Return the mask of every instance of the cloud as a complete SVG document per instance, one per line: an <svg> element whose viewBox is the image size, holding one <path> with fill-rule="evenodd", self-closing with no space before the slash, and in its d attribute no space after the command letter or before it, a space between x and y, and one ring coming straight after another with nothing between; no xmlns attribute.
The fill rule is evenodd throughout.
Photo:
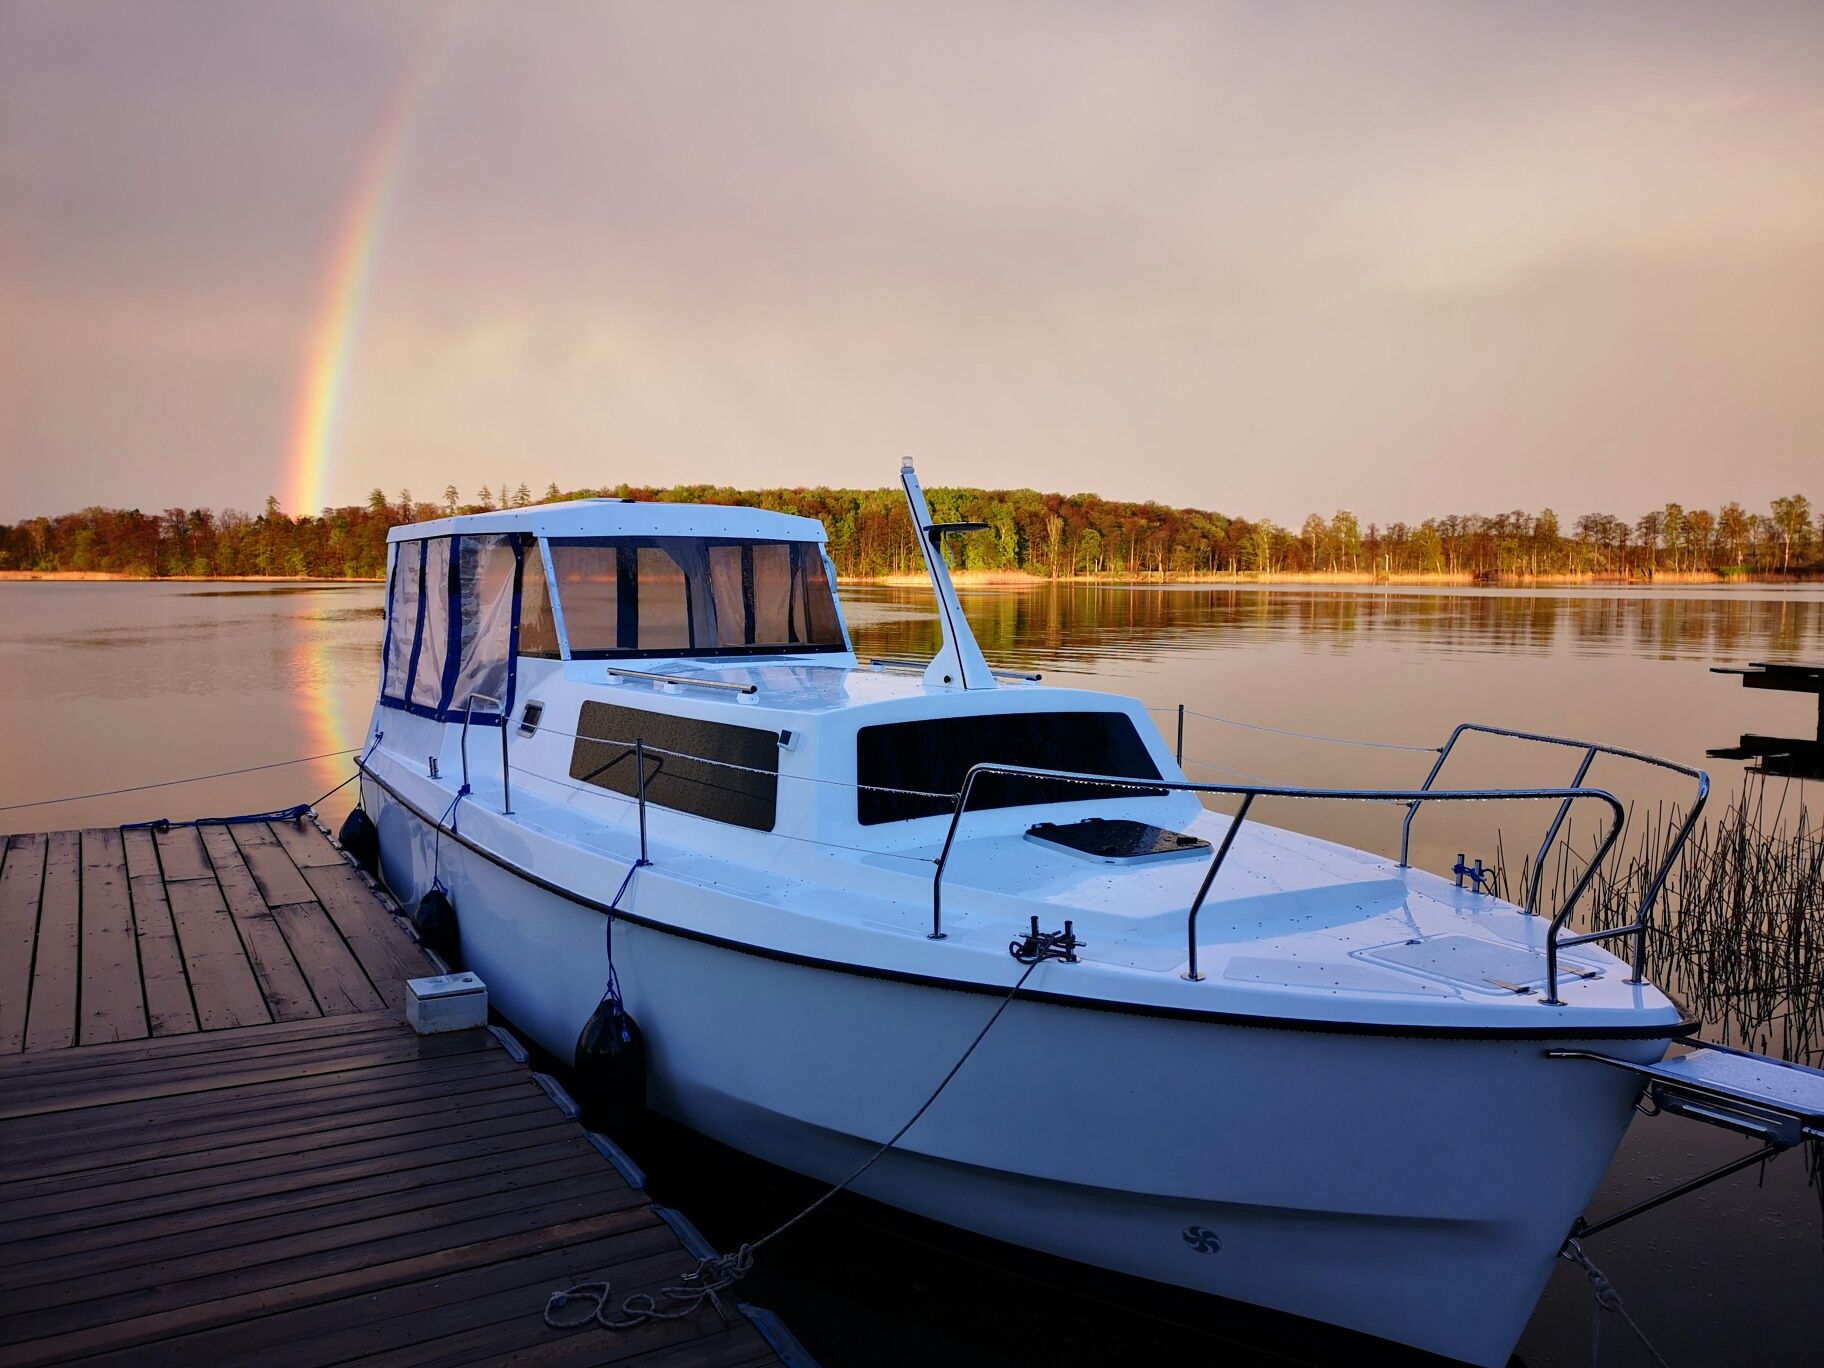
<svg viewBox="0 0 1824 1368"><path fill-rule="evenodd" d="M1769 4L1741 14L1657 6L898 5L612 6L458 8L403 167L342 429L334 495L353 501L369 486L712 479L741 483L882 483L909 450L940 480L1084 488L1297 518L1313 488L1382 520L1463 504L1619 505L1675 486L1691 501L1766 497L1812 469L1822 402L1795 357L1817 354L1824 323L1799 305L1824 275L1824 176L1814 110L1824 19L1810 8ZM374 128L442 8L27 6L0 0L0 283L15 325L0 334L0 518L106 498L255 504L279 477L293 373L332 237Z"/></svg>

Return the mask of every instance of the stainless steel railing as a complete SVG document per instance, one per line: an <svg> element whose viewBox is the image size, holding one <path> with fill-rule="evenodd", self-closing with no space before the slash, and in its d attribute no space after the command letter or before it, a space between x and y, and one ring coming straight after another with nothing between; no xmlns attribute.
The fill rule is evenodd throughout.
<svg viewBox="0 0 1824 1368"><path fill-rule="evenodd" d="M933 939L942 939L942 880L961 823L977 781L986 774L1148 791L1162 790L1235 796L1242 799L1204 875L1187 916L1187 980L1202 981L1198 966L1197 917L1255 799L1263 797L1341 801L1403 802L1414 806L1428 802L1464 802L1556 800L1563 806L1582 798L1607 804L1612 819L1594 855L1555 916L1547 938L1547 996L1540 1000L1548 1005L1563 1005L1557 994L1557 940L1560 929L1614 847L1626 819L1621 802L1605 790L1585 787L1489 790L1448 790L1330 789L1252 784L1224 784L1168 779L1145 779L986 763L969 768L936 863L932 887ZM1627 933L1626 929L1574 938L1567 945ZM1401 865L1405 865L1404 830Z"/></svg>
<svg viewBox="0 0 1824 1368"><path fill-rule="evenodd" d="M750 683L743 683L618 667L610 667L605 671L609 677L639 680L658 683L694 687L746 695L757 694L757 685Z"/></svg>
<svg viewBox="0 0 1824 1368"><path fill-rule="evenodd" d="M897 658L869 658L868 665L875 669L888 669L922 673L931 662ZM996 678L1032 683L1042 682L1042 673L990 667L989 673Z"/></svg>
<svg viewBox="0 0 1824 1368"><path fill-rule="evenodd" d="M1604 755L1683 775L1696 780L1695 798L1650 880L1634 920L1626 925L1565 938L1560 934L1569 914L1569 905L1555 914L1546 940L1550 1002L1556 999L1556 967L1559 948L1633 935L1634 939L1631 983L1640 983L1644 978L1646 944L1652 911L1669 875L1707 803L1710 782L1706 772L1687 765L1619 747L1474 723L1459 723L1440 750L1419 792L1429 791L1459 740L1466 732L1582 751L1583 755L1572 781L1573 789L1581 787L1597 757ZM1570 810L1569 798L1561 804L1536 853L1524 909L1536 916L1546 859ZM1410 803L1402 825L1401 866L1408 864L1411 823L1418 812L1418 801ZM1578 885L1578 893L1591 880L1588 872Z"/></svg>
<svg viewBox="0 0 1824 1368"><path fill-rule="evenodd" d="M470 781L467 748L467 740L471 719L477 702L492 704L500 723L503 797L502 811L504 815L511 815L509 740L509 721L503 700L494 696L472 692L465 705L463 725L460 737L460 747L463 787L468 788Z"/></svg>

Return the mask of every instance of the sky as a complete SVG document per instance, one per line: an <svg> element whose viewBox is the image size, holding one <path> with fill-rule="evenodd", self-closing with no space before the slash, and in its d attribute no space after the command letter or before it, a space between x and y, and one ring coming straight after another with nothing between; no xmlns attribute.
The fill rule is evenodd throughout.
<svg viewBox="0 0 1824 1368"><path fill-rule="evenodd" d="M1469 510L1639 511L1671 498L1693 508L1802 490L1824 503L1824 5L1813 3L1005 3L290 3L285 0L0 0L0 521L104 505L257 507L272 493L294 514L390 492L525 484L889 485L908 454L927 483L1088 491L1289 521L1347 506L1368 522Z"/></svg>

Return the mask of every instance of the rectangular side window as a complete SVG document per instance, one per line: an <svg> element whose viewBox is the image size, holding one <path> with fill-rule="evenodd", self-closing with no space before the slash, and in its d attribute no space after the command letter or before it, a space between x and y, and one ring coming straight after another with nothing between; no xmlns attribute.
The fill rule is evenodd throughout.
<svg viewBox="0 0 1824 1368"><path fill-rule="evenodd" d="M570 770L571 778L634 798L639 786L634 741L643 741L648 747L645 782L647 802L666 808L756 830L771 830L776 816L778 732L710 722L595 702L583 703Z"/></svg>
<svg viewBox="0 0 1824 1368"><path fill-rule="evenodd" d="M641 546L637 550L638 604L638 648L645 651L662 650L688 651L692 644L692 609L689 584L683 568L666 550L653 546Z"/></svg>
<svg viewBox="0 0 1824 1368"><path fill-rule="evenodd" d="M857 742L858 779L863 786L857 797L857 820L864 825L952 813L952 799L885 791L900 788L934 794L959 794L970 767L983 762L1157 780L1160 774L1130 718L1120 713L1064 712L1035 714L974 715L861 727ZM1164 790L1094 785L1006 776L983 776L972 791L969 810L1162 794Z"/></svg>
<svg viewBox="0 0 1824 1368"><path fill-rule="evenodd" d="M382 691L383 698L403 703L410 683L410 666L416 639L419 610L422 542L395 543L394 549Z"/></svg>
<svg viewBox="0 0 1824 1368"><path fill-rule="evenodd" d="M619 639L622 592L618 548L612 543L554 542L550 546L557 587L563 609L565 629L574 653L581 642L613 651Z"/></svg>
<svg viewBox="0 0 1824 1368"><path fill-rule="evenodd" d="M701 537L559 538L548 541L569 652L575 659L676 655L748 655L846 650L847 642L821 550L817 543Z"/></svg>
<svg viewBox="0 0 1824 1368"><path fill-rule="evenodd" d="M476 715L501 713L510 703L510 663L514 591L518 559L516 539L505 535L465 536L459 538L458 566L460 645L455 682L449 706L458 713L468 708L472 696L479 694L497 700L499 705L476 703Z"/></svg>
<svg viewBox="0 0 1824 1368"><path fill-rule="evenodd" d="M539 544L534 539L524 547L521 586L519 649L520 655L555 659L561 657L554 615L551 606L544 558Z"/></svg>
<svg viewBox="0 0 1824 1368"><path fill-rule="evenodd" d="M417 707L439 709L445 706L445 675L450 643L450 537L430 539L424 543L423 604L417 658L413 671L410 700Z"/></svg>
<svg viewBox="0 0 1824 1368"><path fill-rule="evenodd" d="M793 601L800 612L796 618L798 639L815 642L828 641L842 642L843 633L834 593L826 571L826 564L820 548L814 544L794 543Z"/></svg>

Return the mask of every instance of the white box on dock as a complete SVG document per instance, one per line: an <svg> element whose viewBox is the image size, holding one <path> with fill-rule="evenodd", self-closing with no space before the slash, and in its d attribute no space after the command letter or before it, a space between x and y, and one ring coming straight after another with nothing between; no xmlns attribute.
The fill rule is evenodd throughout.
<svg viewBox="0 0 1824 1368"><path fill-rule="evenodd" d="M433 1033L466 1029L486 1025L488 1013L487 985L472 971L407 980L406 1014L408 1021L419 1033Z"/></svg>

